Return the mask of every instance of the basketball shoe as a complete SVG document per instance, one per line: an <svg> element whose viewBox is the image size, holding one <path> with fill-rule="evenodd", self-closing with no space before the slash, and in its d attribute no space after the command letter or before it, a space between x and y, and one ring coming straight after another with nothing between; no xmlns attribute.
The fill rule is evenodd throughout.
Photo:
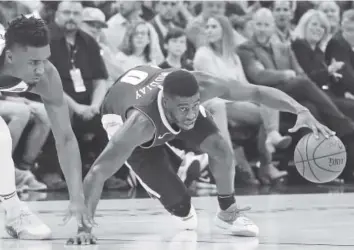
<svg viewBox="0 0 354 250"><path fill-rule="evenodd" d="M51 232L50 228L46 225L32 212L30 210L27 205L22 202L16 207L10 210L5 212L5 230L11 237L20 239L31 240L42 240L51 238Z"/></svg>
<svg viewBox="0 0 354 250"><path fill-rule="evenodd" d="M237 207L236 203L232 204L227 210L221 210L220 207L215 219L215 223L218 227L229 231L232 235L239 236L253 237L257 237L259 233L259 229L249 218L245 217L242 213L244 211L250 210L250 208L245 208L241 209Z"/></svg>
<svg viewBox="0 0 354 250"><path fill-rule="evenodd" d="M193 205L191 205L191 208L189 214L185 217L180 217L173 215L172 216L174 219L177 225L177 227L183 230L194 230L197 228L198 224L197 215L195 209Z"/></svg>

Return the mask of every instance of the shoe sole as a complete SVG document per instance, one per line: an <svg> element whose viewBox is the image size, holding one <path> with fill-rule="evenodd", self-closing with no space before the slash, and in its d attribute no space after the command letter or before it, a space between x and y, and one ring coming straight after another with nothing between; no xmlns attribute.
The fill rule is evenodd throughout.
<svg viewBox="0 0 354 250"><path fill-rule="evenodd" d="M239 230L236 232L231 230L232 225L229 224L221 220L217 217L216 217L214 221L214 222L216 225L218 227L222 229L230 231L232 235L236 236L245 237L257 237L258 235L257 233L249 231L250 230Z"/></svg>
<svg viewBox="0 0 354 250"><path fill-rule="evenodd" d="M8 234L10 236L15 239L30 240L48 240L52 238L52 233L47 234L43 235L34 235L30 234L27 232L23 232L19 234L17 234L17 232L10 227L6 227L5 225L5 230Z"/></svg>

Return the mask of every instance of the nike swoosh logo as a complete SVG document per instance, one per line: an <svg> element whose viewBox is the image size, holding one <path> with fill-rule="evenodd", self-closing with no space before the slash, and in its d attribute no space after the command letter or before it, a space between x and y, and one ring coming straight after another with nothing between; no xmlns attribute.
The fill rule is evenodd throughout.
<svg viewBox="0 0 354 250"><path fill-rule="evenodd" d="M204 182L209 183L211 181L210 177L202 178L204 177L199 177L199 180Z"/></svg>
<svg viewBox="0 0 354 250"><path fill-rule="evenodd" d="M168 132L162 135L160 135L159 134L158 139L162 139L167 135L172 134Z"/></svg>

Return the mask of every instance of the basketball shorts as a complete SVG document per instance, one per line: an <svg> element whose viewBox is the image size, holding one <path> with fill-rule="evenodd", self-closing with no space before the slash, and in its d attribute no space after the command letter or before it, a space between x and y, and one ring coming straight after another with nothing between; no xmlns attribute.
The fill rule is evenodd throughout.
<svg viewBox="0 0 354 250"><path fill-rule="evenodd" d="M158 198L165 207L170 207L182 201L188 194L187 189L181 179L178 177L177 172L182 161L171 149L168 143L147 149L144 149L139 147L135 149L129 159L127 160L126 165L135 173L137 178L141 184L150 195L155 198ZM200 114L193 129L181 132L176 138L176 139L181 141L190 148L194 148L196 152L201 152L200 145L206 138L215 133L219 132L212 118L208 115ZM107 131L108 135L112 135L114 131L112 131L112 126L110 126L111 131ZM102 127L106 127L104 123Z"/></svg>

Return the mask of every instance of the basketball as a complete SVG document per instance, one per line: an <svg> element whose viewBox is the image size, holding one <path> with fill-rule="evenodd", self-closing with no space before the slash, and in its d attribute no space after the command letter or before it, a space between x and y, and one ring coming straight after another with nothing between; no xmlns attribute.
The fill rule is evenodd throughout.
<svg viewBox="0 0 354 250"><path fill-rule="evenodd" d="M327 139L321 133L317 140L312 132L302 137L296 146L294 154L294 162L299 173L302 176L307 180L314 183L324 183L332 181L338 177L342 172L346 164L347 159L347 155L345 147L341 140L337 136L332 136Z"/></svg>

